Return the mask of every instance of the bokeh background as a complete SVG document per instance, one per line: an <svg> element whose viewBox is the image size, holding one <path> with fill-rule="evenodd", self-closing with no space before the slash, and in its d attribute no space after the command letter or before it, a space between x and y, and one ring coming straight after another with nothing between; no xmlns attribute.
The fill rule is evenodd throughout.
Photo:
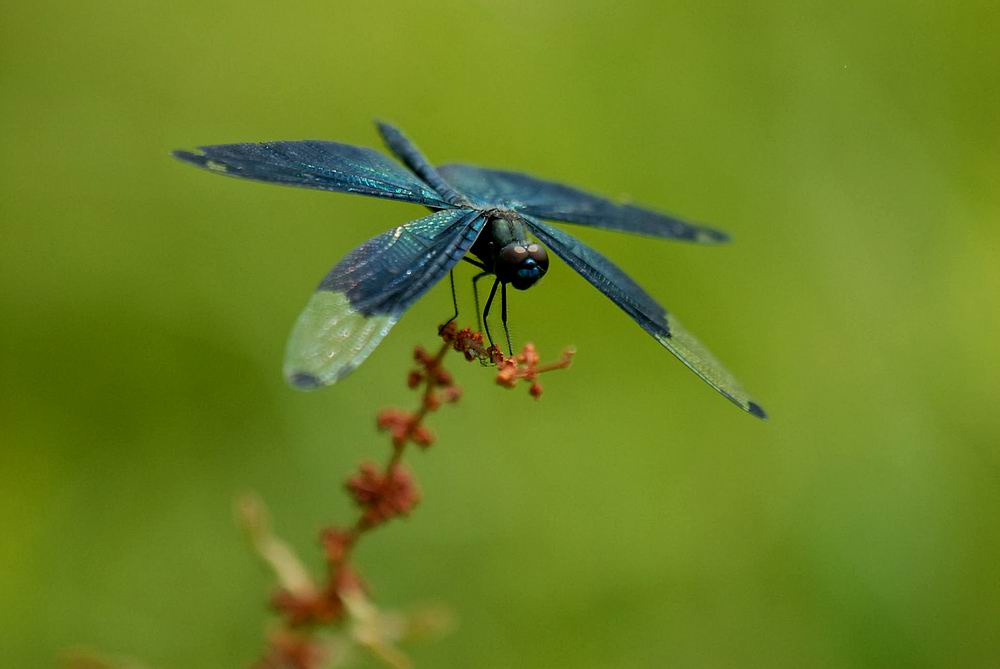
<svg viewBox="0 0 1000 669"><path fill-rule="evenodd" d="M372 421L378 407L413 403L403 383L413 344L434 342L434 327L451 309L446 284L432 290L348 383L306 395L285 387L279 368L287 332L316 283L347 249L423 211L410 205L217 178L169 159L169 149L235 141L321 138L377 147L374 116L400 124L435 159L520 169L710 222L734 234L729 247L702 248L577 228L572 231L619 262L718 353L773 415L766 424L741 413L700 382L584 281L559 264L535 289L512 296L513 334L553 357L568 343L580 350L573 370L549 376L542 401L495 387L488 371L452 361L466 398L433 419L441 443L411 458L426 499L412 518L371 536L357 557L379 603L390 608L428 600L448 602L461 622L453 636L409 649L419 667L991 667L1000 665L1000 441L997 253L1000 248L1000 44L996 3L422 2L5 2L0 12L0 597L0 656L7 667L50 667L64 649L81 645L140 658L156 669L246 667L261 649L271 577L250 554L231 518L233 496L254 489L271 505L277 529L317 565L316 530L352 515L340 481L361 460L386 454ZM471 319L470 271L460 270L460 297Z"/></svg>

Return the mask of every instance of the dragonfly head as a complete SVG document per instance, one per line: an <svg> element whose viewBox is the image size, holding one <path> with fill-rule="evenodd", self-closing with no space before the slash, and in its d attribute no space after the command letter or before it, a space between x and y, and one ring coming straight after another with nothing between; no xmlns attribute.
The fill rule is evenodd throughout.
<svg viewBox="0 0 1000 669"><path fill-rule="evenodd" d="M497 257L495 265L495 272L498 278L504 283L510 283L515 289L524 290L532 286L546 273L549 263L547 253L543 246L535 242L520 241L510 243L503 247Z"/></svg>

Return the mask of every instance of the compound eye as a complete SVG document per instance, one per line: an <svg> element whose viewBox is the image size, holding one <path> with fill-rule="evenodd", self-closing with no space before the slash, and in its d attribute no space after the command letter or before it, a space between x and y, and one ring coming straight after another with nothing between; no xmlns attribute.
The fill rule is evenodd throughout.
<svg viewBox="0 0 1000 669"><path fill-rule="evenodd" d="M523 261L528 255L528 251L524 246L517 244L510 244L503 248L500 254L500 260L506 264L515 265Z"/></svg>
<svg viewBox="0 0 1000 669"><path fill-rule="evenodd" d="M545 248L538 244L534 243L528 245L526 249L528 256L534 260L543 270L547 268L548 264L548 257Z"/></svg>

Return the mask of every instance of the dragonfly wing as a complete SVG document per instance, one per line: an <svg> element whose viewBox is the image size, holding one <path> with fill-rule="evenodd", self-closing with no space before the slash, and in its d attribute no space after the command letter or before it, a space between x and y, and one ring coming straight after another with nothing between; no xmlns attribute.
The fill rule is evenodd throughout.
<svg viewBox="0 0 1000 669"><path fill-rule="evenodd" d="M660 343L700 377L724 396L746 411L760 418L767 418L763 408L753 400L728 370L716 359L712 353L625 273L605 257L569 234L535 219L525 217L529 227L538 239L620 307Z"/></svg>
<svg viewBox="0 0 1000 669"><path fill-rule="evenodd" d="M467 207L471 204L467 198L456 190L443 178L411 140L398 128L386 122L377 121L376 124L381 136L389 149L415 173L423 179L450 204L457 207Z"/></svg>
<svg viewBox="0 0 1000 669"><path fill-rule="evenodd" d="M627 204L620 204L569 186L514 172L484 168L461 164L448 164L438 168L441 175L449 182L482 206L487 205L508 207L539 218L652 236L708 244L727 242L729 237L725 232L706 226L687 222L675 217Z"/></svg>
<svg viewBox="0 0 1000 669"><path fill-rule="evenodd" d="M467 210L443 210L397 227L369 240L352 251L336 265L322 281L295 324L287 346L284 372L290 384L301 389L313 389L334 383L351 372L372 352L410 305L446 274L469 250L485 224L485 218L478 212Z"/></svg>
<svg viewBox="0 0 1000 669"><path fill-rule="evenodd" d="M414 203L436 208L447 208L452 206L422 180L386 156L374 150L330 141L308 140L202 146L197 152L174 150L173 155L182 161L225 175L267 182L324 190L353 193Z"/></svg>

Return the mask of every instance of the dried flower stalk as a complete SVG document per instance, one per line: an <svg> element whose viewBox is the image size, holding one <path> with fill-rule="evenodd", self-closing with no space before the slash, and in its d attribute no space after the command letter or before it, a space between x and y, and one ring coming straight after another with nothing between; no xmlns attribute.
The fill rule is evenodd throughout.
<svg viewBox="0 0 1000 669"><path fill-rule="evenodd" d="M437 608L406 616L381 612L369 599L366 586L352 563L353 550L363 535L393 519L409 515L420 501L420 494L410 470L401 462L409 443L426 450L436 441L425 420L444 405L457 403L463 393L442 363L450 349L461 353L466 360L497 366L496 384L513 389L522 381L529 384L529 392L536 400L544 392L538 377L545 372L568 367L575 351L568 348L557 361L543 365L533 345L527 344L519 354L506 358L496 346L485 347L482 334L447 323L439 331L443 343L433 354L418 346L413 353L416 367L407 374L407 387L420 391L420 404L413 412L389 407L377 413L377 429L389 433L392 451L384 466L364 461L345 484L347 492L359 508L359 515L354 524L325 528L320 536L327 568L321 580L313 580L288 545L271 534L266 514L258 499L248 498L239 503L239 514L257 553L268 563L278 577L279 589L270 602L280 616L280 625L270 634L264 656L255 664L256 669L320 669L346 663L355 647L363 647L392 668L407 669L411 662L397 647L398 642L449 627L449 616Z"/></svg>

